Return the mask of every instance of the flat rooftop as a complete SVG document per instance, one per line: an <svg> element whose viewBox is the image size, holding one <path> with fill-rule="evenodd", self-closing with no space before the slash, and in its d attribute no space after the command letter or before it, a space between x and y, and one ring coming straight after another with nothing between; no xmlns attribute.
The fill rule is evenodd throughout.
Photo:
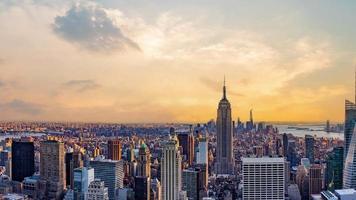
<svg viewBox="0 0 356 200"><path fill-rule="evenodd" d="M243 163L276 163L285 162L285 159L282 157L243 157L242 160Z"/></svg>

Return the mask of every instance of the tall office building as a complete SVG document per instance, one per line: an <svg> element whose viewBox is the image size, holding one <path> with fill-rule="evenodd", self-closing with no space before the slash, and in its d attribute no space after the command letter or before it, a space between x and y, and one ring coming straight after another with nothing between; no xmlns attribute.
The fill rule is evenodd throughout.
<svg viewBox="0 0 356 200"><path fill-rule="evenodd" d="M353 133L352 138L350 142L347 154L345 160L344 165L343 184L343 188L346 189L356 189L356 128L355 126Z"/></svg>
<svg viewBox="0 0 356 200"><path fill-rule="evenodd" d="M123 161L110 160L97 158L96 160L92 161L90 161L90 166L94 168L94 170L95 178L104 181L105 185L108 189L109 199L111 200L115 199L115 193L116 189L121 188L123 188L124 171L123 170Z"/></svg>
<svg viewBox="0 0 356 200"><path fill-rule="evenodd" d="M186 160L189 164L190 165L192 165L194 160L194 137L192 133L179 133L177 137L178 137L179 143L183 150L182 154L183 154Z"/></svg>
<svg viewBox="0 0 356 200"><path fill-rule="evenodd" d="M136 176L134 179L134 185L135 199L144 200L150 200L150 178L145 176Z"/></svg>
<svg viewBox="0 0 356 200"><path fill-rule="evenodd" d="M139 153L137 161L137 176L147 177L151 177L151 172L150 174L151 168L151 157L149 149L145 143L143 143L139 149Z"/></svg>
<svg viewBox="0 0 356 200"><path fill-rule="evenodd" d="M65 154L63 142L52 140L49 140L41 142L40 149L40 186L41 190L40 193L40 197L47 199L62 199L62 194L66 184L65 169L65 165L64 154Z"/></svg>
<svg viewBox="0 0 356 200"><path fill-rule="evenodd" d="M348 100L345 100L345 113L344 132L344 142L345 146L344 151L344 159L345 159L349 151L349 148L353 134L355 126L356 118L356 75L356 71L355 74L355 103L352 102Z"/></svg>
<svg viewBox="0 0 356 200"><path fill-rule="evenodd" d="M313 136L309 135L305 135L305 155L306 155L305 157L309 159L311 163L314 163L314 147L315 141Z"/></svg>
<svg viewBox="0 0 356 200"><path fill-rule="evenodd" d="M322 190L322 184L323 180L322 175L322 167L318 164L312 164L309 170L309 190L310 196L314 194L320 194L320 193Z"/></svg>
<svg viewBox="0 0 356 200"><path fill-rule="evenodd" d="M92 168L80 167L82 168L78 168L74 169L74 200L86 200L87 198L88 189L90 184L90 183L94 181L94 169Z"/></svg>
<svg viewBox="0 0 356 200"><path fill-rule="evenodd" d="M78 168L82 168L84 166L83 157L82 153L78 151L74 151L72 155L72 158L69 163L70 165L70 172L69 170L70 176L70 188L73 189L74 187L74 169Z"/></svg>
<svg viewBox="0 0 356 200"><path fill-rule="evenodd" d="M34 154L34 145L32 141L23 141L19 140L21 141L13 141L12 146L12 180L20 182L22 182L26 176L27 177L32 176L35 171Z"/></svg>
<svg viewBox="0 0 356 200"><path fill-rule="evenodd" d="M121 160L122 148L121 141L118 139L113 139L108 141L108 150L107 148L108 154L108 159L115 160Z"/></svg>
<svg viewBox="0 0 356 200"><path fill-rule="evenodd" d="M105 185L104 181L101 181L100 179L96 179L92 182L91 182L88 188L87 200L109 200L108 189Z"/></svg>
<svg viewBox="0 0 356 200"><path fill-rule="evenodd" d="M180 153L178 149L178 138L174 135L163 145L161 163L161 172L162 194L162 200L178 200L181 190L181 157Z"/></svg>
<svg viewBox="0 0 356 200"><path fill-rule="evenodd" d="M334 147L332 151L328 153L326 160L325 181L325 188L328 190L333 191L336 189L342 189L343 179L343 161L344 155L343 157L344 152L344 148L340 146L341 147Z"/></svg>
<svg viewBox="0 0 356 200"><path fill-rule="evenodd" d="M199 164L203 164L208 165L208 145L207 138L205 137L201 137L203 138L199 138L198 148L197 152L196 163Z"/></svg>
<svg viewBox="0 0 356 200"><path fill-rule="evenodd" d="M296 145L296 144L295 140L288 140L288 146L287 161L291 162L290 163L290 168L291 168L298 165L299 162L297 158Z"/></svg>
<svg viewBox="0 0 356 200"><path fill-rule="evenodd" d="M282 137L283 145L283 153L284 157L287 157L288 153L288 140L289 142L288 136L285 132Z"/></svg>
<svg viewBox="0 0 356 200"><path fill-rule="evenodd" d="M162 198L161 189L162 191L161 186L161 184L159 180L157 179L151 179L151 193L150 191L151 196L151 200L161 200Z"/></svg>
<svg viewBox="0 0 356 200"><path fill-rule="evenodd" d="M302 199L309 199L309 172L307 168L303 165L299 165L297 169L296 176L296 182L298 186Z"/></svg>
<svg viewBox="0 0 356 200"><path fill-rule="evenodd" d="M12 166L11 168L12 164L12 160L11 157L12 153L10 151L6 150L2 150L0 153L0 166L6 167L5 168L5 172L4 174L8 176L10 179L12 176Z"/></svg>
<svg viewBox="0 0 356 200"><path fill-rule="evenodd" d="M233 147L232 124L231 111L231 107L230 103L226 97L226 92L225 79L224 81L223 92L223 96L219 103L217 113L217 119L216 123L217 127L217 144L216 153L215 174L232 174L234 169L233 150L232 145Z"/></svg>
<svg viewBox="0 0 356 200"><path fill-rule="evenodd" d="M285 189L286 191L285 182L285 176L286 166L284 158L280 158L274 157L275 158L265 157L260 158L242 158L242 164L243 186L243 199L246 200L264 199L283 200L285 199Z"/></svg>
<svg viewBox="0 0 356 200"><path fill-rule="evenodd" d="M183 170L182 175L182 190L186 191L187 193L187 197L190 199L199 199L199 177L199 171L195 171L194 169L186 169L188 170Z"/></svg>
<svg viewBox="0 0 356 200"><path fill-rule="evenodd" d="M71 162L73 158L73 152L66 152L65 155L65 161L66 177L66 186L70 186L71 184Z"/></svg>

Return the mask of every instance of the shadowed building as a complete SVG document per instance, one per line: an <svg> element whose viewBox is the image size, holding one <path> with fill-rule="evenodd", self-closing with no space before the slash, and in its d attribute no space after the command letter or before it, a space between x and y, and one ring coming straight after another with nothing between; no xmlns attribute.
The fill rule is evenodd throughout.
<svg viewBox="0 0 356 200"><path fill-rule="evenodd" d="M13 141L12 146L12 180L21 182L23 181L25 177L29 177L32 176L35 170L34 157L34 145L32 141L26 142L28 141Z"/></svg>
<svg viewBox="0 0 356 200"><path fill-rule="evenodd" d="M108 143L108 159L115 160L121 160L121 150L122 152L121 141L118 139L112 139L114 140L109 140Z"/></svg>

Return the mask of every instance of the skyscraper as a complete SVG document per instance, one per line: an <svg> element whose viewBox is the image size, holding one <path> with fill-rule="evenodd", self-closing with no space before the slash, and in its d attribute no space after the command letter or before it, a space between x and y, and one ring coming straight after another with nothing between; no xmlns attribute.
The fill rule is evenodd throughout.
<svg viewBox="0 0 356 200"><path fill-rule="evenodd" d="M282 137L283 143L283 153L284 157L287 157L288 153L288 136L285 132Z"/></svg>
<svg viewBox="0 0 356 200"><path fill-rule="evenodd" d="M74 199L77 200L85 200L88 198L86 198L88 191L88 190L90 183L94 181L94 169L92 168L81 167L79 168L74 169Z"/></svg>
<svg viewBox="0 0 356 200"><path fill-rule="evenodd" d="M192 165L194 160L194 137L192 133L191 132L189 133L179 133L177 137L178 137L179 143L183 150L182 154L184 155L186 160L189 164L190 165Z"/></svg>
<svg viewBox="0 0 356 200"><path fill-rule="evenodd" d="M197 164L203 164L208 165L208 147L207 138L205 137L201 137L203 138L199 138L198 148L196 160Z"/></svg>
<svg viewBox="0 0 356 200"><path fill-rule="evenodd" d="M325 186L328 190L333 191L336 189L342 189L343 179L343 158L344 148L342 147L334 147L332 151L328 153L328 155L326 159L325 182Z"/></svg>
<svg viewBox="0 0 356 200"><path fill-rule="evenodd" d="M322 173L322 168L320 165L316 164L312 164L309 170L309 191L310 195L315 194L320 194L320 193L322 189L322 180L323 182Z"/></svg>
<svg viewBox="0 0 356 200"><path fill-rule="evenodd" d="M199 182L199 171L197 171L193 169L186 169L188 170L183 170L182 175L182 189L187 192L187 197L190 199L198 200L199 198L199 193L200 189Z"/></svg>
<svg viewBox="0 0 356 200"><path fill-rule="evenodd" d="M119 139L112 139L114 140L109 140L108 143L108 159L115 160L121 160L121 156L122 152L121 154L122 149L121 142Z"/></svg>
<svg viewBox="0 0 356 200"><path fill-rule="evenodd" d="M217 118L216 122L217 126L217 144L216 153L215 174L232 174L234 169L233 150L232 145L233 147L232 125L231 110L231 106L226 96L226 92L225 79L224 81L223 92L223 96L219 103L217 113Z"/></svg>
<svg viewBox="0 0 356 200"><path fill-rule="evenodd" d="M242 158L242 163L243 187L243 199L246 200L264 199L283 200L285 199L285 189L286 191L285 182L285 176L286 166L284 158L277 158L264 157L260 158Z"/></svg>
<svg viewBox="0 0 356 200"><path fill-rule="evenodd" d="M350 142L349 148L345 159L344 165L343 184L343 188L346 189L356 189L356 128L355 126L353 133L352 138Z"/></svg>
<svg viewBox="0 0 356 200"><path fill-rule="evenodd" d="M305 135L305 155L306 155L305 157L309 159L311 163L314 163L314 146L315 140L314 142L314 137L310 135Z"/></svg>
<svg viewBox="0 0 356 200"><path fill-rule="evenodd" d="M344 151L344 159L345 159L348 153L349 148L352 136L354 131L356 119L356 76L356 71L355 74L355 103L352 102L348 100L345 100L345 113L344 132L344 142L345 146Z"/></svg>
<svg viewBox="0 0 356 200"><path fill-rule="evenodd" d="M34 145L32 141L13 141L12 146L12 180L21 182L23 181L25 177L29 177L32 176L35 171L34 156ZM11 169L6 169L9 170Z"/></svg>
<svg viewBox="0 0 356 200"><path fill-rule="evenodd" d="M143 143L139 149L139 153L137 161L137 176L147 177L151 177L151 172L150 174L151 168L150 170L151 164L151 157L149 149L145 143Z"/></svg>
<svg viewBox="0 0 356 200"><path fill-rule="evenodd" d="M181 157L180 153L178 149L178 139L174 134L163 146L161 162L161 172L162 194L162 200L178 200L181 190Z"/></svg>
<svg viewBox="0 0 356 200"><path fill-rule="evenodd" d="M135 199L144 200L150 200L150 178L145 176L136 176L134 179L134 185Z"/></svg>
<svg viewBox="0 0 356 200"><path fill-rule="evenodd" d="M90 161L90 166L94 168L94 170L95 178L104 181L105 185L108 189L109 200L110 199L111 200L115 199L115 190L118 188L123 188L123 177L124 179L123 162L121 161L111 160L101 159L97 158L96 160L92 161Z"/></svg>
<svg viewBox="0 0 356 200"><path fill-rule="evenodd" d="M65 187L65 183L66 179L65 174L65 167L64 154L65 154L63 141L61 142L54 140L49 140L41 142L40 150L40 176L41 174L40 183L41 192L40 190L40 196L45 199L61 199L63 191Z"/></svg>

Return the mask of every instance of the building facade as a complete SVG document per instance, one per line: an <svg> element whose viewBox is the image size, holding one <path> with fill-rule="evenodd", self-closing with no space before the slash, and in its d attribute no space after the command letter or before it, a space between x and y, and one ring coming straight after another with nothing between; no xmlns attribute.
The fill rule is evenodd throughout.
<svg viewBox="0 0 356 200"><path fill-rule="evenodd" d="M115 160L121 160L122 148L121 141L118 139L113 139L108 141L108 159Z"/></svg>
<svg viewBox="0 0 356 200"><path fill-rule="evenodd" d="M29 177L32 176L35 171L34 150L34 145L32 141L13 141L12 146L12 180L16 181L21 182L23 181L25 177Z"/></svg>
<svg viewBox="0 0 356 200"><path fill-rule="evenodd" d="M243 199L246 200L264 199L283 200L285 199L285 169L286 166L284 158L277 158L263 157L261 158L242 158L242 164L243 186Z"/></svg>

